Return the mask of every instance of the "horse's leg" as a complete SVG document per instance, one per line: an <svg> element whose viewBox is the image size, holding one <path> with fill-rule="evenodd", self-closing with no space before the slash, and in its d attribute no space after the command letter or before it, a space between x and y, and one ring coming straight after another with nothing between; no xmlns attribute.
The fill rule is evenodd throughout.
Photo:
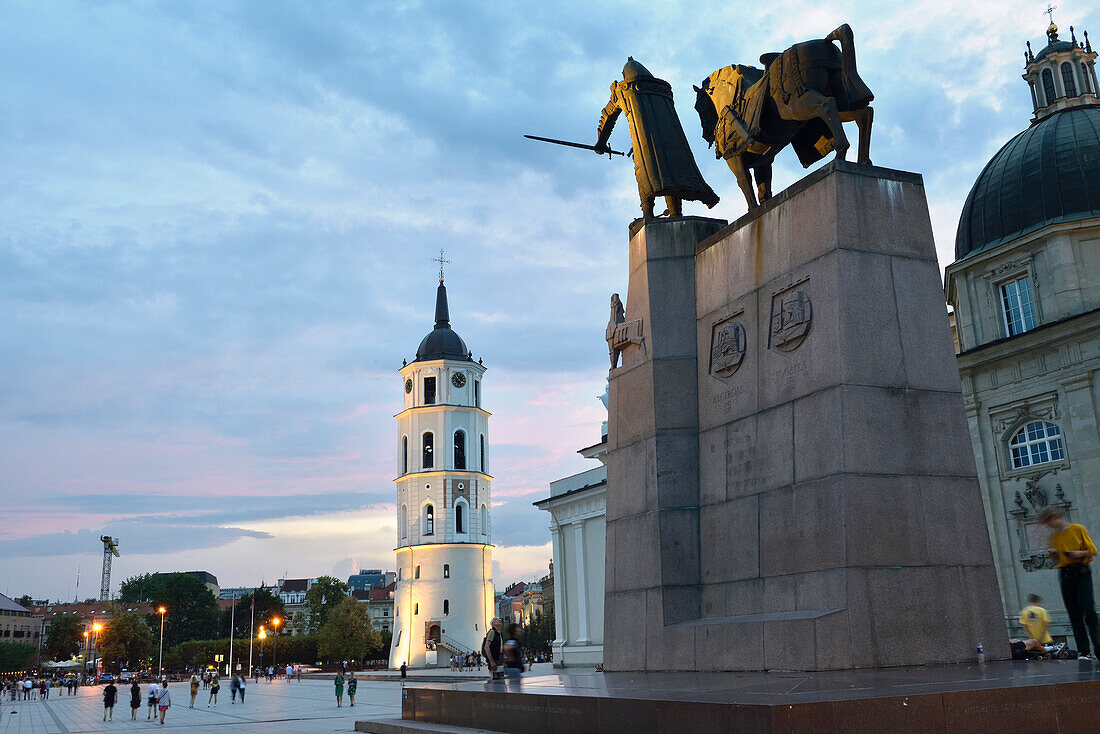
<svg viewBox="0 0 1100 734"><path fill-rule="evenodd" d="M741 155L735 154L726 159L727 163L737 180L739 187L742 191L746 199L750 211L758 207L758 204L753 190L751 177L749 171L745 166Z"/></svg>
<svg viewBox="0 0 1100 734"><path fill-rule="evenodd" d="M643 212L643 220L649 220L654 219L654 197L650 196L642 200L641 205Z"/></svg>
<svg viewBox="0 0 1100 734"><path fill-rule="evenodd" d="M665 199L669 217L682 217L682 200L680 197L672 196L666 196Z"/></svg>
<svg viewBox="0 0 1100 734"><path fill-rule="evenodd" d="M833 137L833 147L837 154L837 159L844 159L849 148L850 144L843 130L835 99L824 95L807 87L803 93L796 98L792 97L786 105L776 98L782 118L803 121L819 118L827 125Z"/></svg>
<svg viewBox="0 0 1100 734"><path fill-rule="evenodd" d="M756 177L759 200L762 203L768 200L772 197L772 191L771 187L772 179L772 161L764 158L754 166L755 179Z"/></svg>
<svg viewBox="0 0 1100 734"><path fill-rule="evenodd" d="M867 107L861 109L839 113L842 122L854 121L859 129L859 149L857 162L870 165L871 161L869 157L869 147L873 118L873 108Z"/></svg>

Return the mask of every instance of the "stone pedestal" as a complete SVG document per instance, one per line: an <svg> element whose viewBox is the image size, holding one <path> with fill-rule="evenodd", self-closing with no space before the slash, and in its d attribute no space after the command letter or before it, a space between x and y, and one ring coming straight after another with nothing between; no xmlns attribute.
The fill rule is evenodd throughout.
<svg viewBox="0 0 1100 734"><path fill-rule="evenodd" d="M632 232L626 320L639 321L643 339L623 352L623 366L612 370L608 460L605 666L607 670L822 670L971 660L980 641L991 658L1008 656L999 595L971 450L922 182L918 175L839 162L819 169L756 212L727 227L720 221L691 218L646 223Z"/></svg>

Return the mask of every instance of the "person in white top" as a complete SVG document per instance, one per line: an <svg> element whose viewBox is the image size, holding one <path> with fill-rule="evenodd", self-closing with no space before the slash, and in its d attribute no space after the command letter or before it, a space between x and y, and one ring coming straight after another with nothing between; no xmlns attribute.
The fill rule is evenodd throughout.
<svg viewBox="0 0 1100 734"><path fill-rule="evenodd" d="M160 722L162 726L164 724L165 716L168 709L171 705L171 699L166 680L162 683L157 695L157 701L160 717Z"/></svg>
<svg viewBox="0 0 1100 734"><path fill-rule="evenodd" d="M156 709L159 687L158 682L154 681L149 684L147 696L148 710L147 720L152 719Z"/></svg>

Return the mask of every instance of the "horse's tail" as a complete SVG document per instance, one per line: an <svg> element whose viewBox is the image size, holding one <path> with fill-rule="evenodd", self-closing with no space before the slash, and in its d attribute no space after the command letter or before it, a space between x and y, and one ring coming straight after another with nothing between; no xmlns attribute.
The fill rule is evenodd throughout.
<svg viewBox="0 0 1100 734"><path fill-rule="evenodd" d="M868 87L859 76L856 65L856 56L853 31L848 24L843 24L832 32L826 37L827 41L839 41L841 48L841 74L843 90L842 94L837 96L837 102L839 110L852 110L866 107L874 99L874 95Z"/></svg>

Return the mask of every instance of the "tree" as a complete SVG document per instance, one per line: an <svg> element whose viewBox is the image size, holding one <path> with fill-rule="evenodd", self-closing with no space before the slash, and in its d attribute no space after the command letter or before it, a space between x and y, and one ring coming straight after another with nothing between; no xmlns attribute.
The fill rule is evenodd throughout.
<svg viewBox="0 0 1100 734"><path fill-rule="evenodd" d="M152 593L153 609L164 606L167 611L164 620L164 643L166 648L186 641L210 639L217 634L221 616L217 601L212 593L201 580L192 575L184 573L155 574L157 584ZM159 631L160 615L155 611L146 617L149 626Z"/></svg>
<svg viewBox="0 0 1100 734"><path fill-rule="evenodd" d="M522 630L520 641L522 648L533 651L548 651L555 636L555 621L553 615L545 614L540 610L536 610L528 623Z"/></svg>
<svg viewBox="0 0 1100 734"><path fill-rule="evenodd" d="M139 667L148 659L154 648L152 629L137 611L122 611L121 607L114 606L110 617L104 624L98 639L98 652L103 661L105 669L116 671L123 667Z"/></svg>
<svg viewBox="0 0 1100 734"><path fill-rule="evenodd" d="M286 612L282 600L267 590L258 590L240 597L236 605L235 613L230 610L223 611L224 623L221 629L228 630L231 617L233 619L234 637L245 638L255 634L255 630L250 630L250 625L252 621L252 612L251 608L252 600L255 599L255 624L269 626L272 618L277 616L286 621Z"/></svg>
<svg viewBox="0 0 1100 734"><path fill-rule="evenodd" d="M150 603L163 587L162 576L147 573L129 577L121 583L119 595L119 601L125 604Z"/></svg>
<svg viewBox="0 0 1100 734"><path fill-rule="evenodd" d="M13 672L19 672L36 667L35 663L36 653L34 646L26 643L0 642L0 672L4 673Z"/></svg>
<svg viewBox="0 0 1100 734"><path fill-rule="evenodd" d="M343 599L348 598L349 588L345 583L331 576L321 576L317 581L308 591L306 597L306 605L308 613L308 629L311 634L317 632L325 623L330 613Z"/></svg>
<svg viewBox="0 0 1100 734"><path fill-rule="evenodd" d="M28 607L34 604L34 601L30 595L25 594L14 600L16 604L24 607Z"/></svg>
<svg viewBox="0 0 1100 734"><path fill-rule="evenodd" d="M65 614L53 616L45 644L45 651L53 661L62 661L71 659L81 648L83 640L84 625L82 619L76 615Z"/></svg>
<svg viewBox="0 0 1100 734"><path fill-rule="evenodd" d="M319 656L324 660L332 661L341 660L358 660L380 647L382 641L379 633L372 627L366 606L351 597L343 596L329 612L327 619L317 634Z"/></svg>

